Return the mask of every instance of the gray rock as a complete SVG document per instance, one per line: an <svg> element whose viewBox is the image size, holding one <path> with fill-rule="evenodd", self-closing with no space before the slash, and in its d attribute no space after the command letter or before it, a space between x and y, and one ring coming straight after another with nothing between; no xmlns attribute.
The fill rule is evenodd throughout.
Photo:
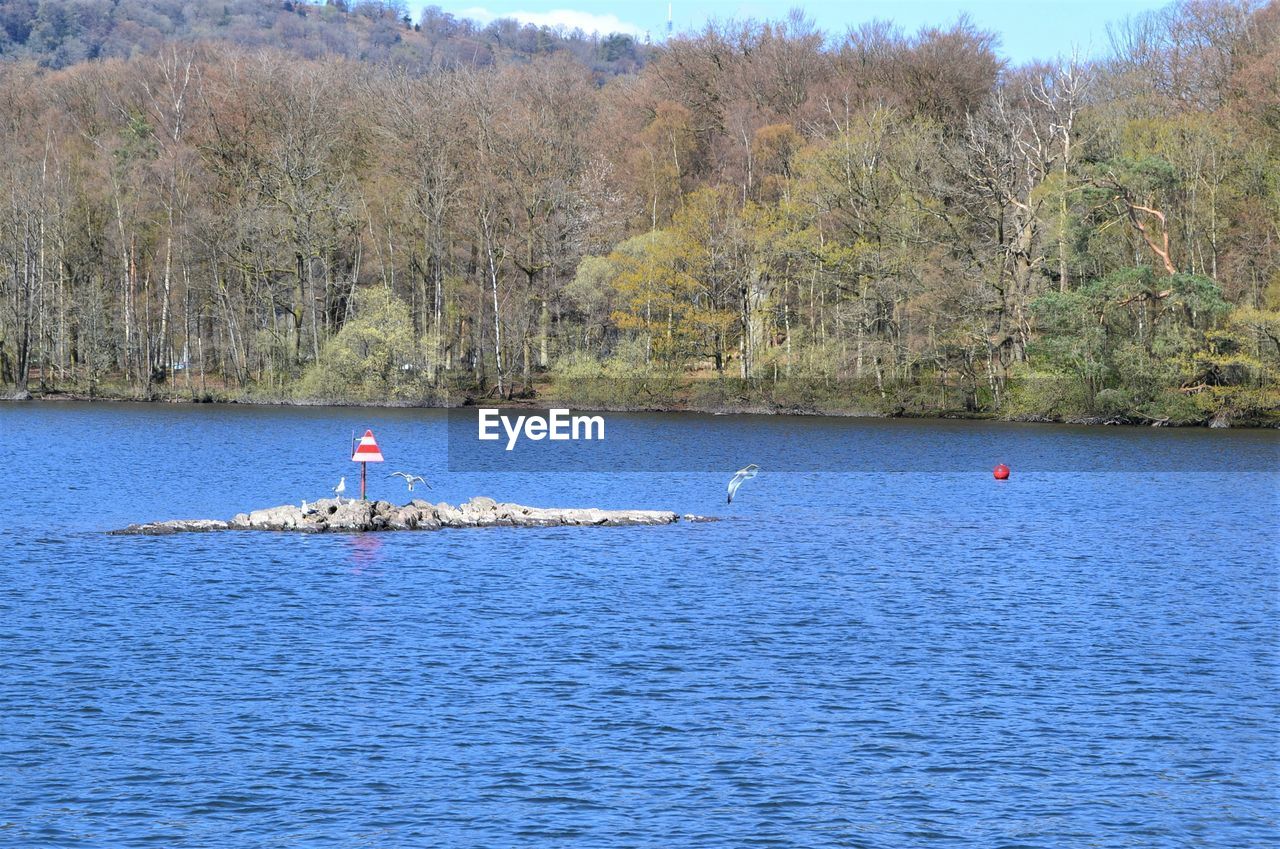
<svg viewBox="0 0 1280 849"><path fill-rule="evenodd" d="M248 522L249 526L256 529L275 530L290 530L298 527L304 520L304 514L300 507L293 504L252 511L248 515Z"/></svg>
<svg viewBox="0 0 1280 849"><path fill-rule="evenodd" d="M353 500L344 500L341 504L330 508L325 521L329 530L350 532L370 530L373 528L374 507L372 502Z"/></svg>
<svg viewBox="0 0 1280 849"><path fill-rule="evenodd" d="M452 506L446 502L442 502L434 506L434 516L441 524L456 527L464 526L465 519L461 510Z"/></svg>
<svg viewBox="0 0 1280 849"><path fill-rule="evenodd" d="M477 497L456 507L443 502L435 505L417 498L402 507L383 501L323 499L307 506L306 510L291 504L236 514L229 522L214 520L179 520L132 525L110 533L154 535L221 530L259 530L309 532L352 532L512 526L517 527L658 525L679 522L677 514L667 511L641 510L603 510L595 508L539 508L509 503L500 503L491 498ZM686 521L713 521L709 517L685 516Z"/></svg>
<svg viewBox="0 0 1280 849"><path fill-rule="evenodd" d="M131 525L123 529L111 531L112 535L168 535L178 533L206 532L223 530L227 530L231 526L226 521L202 519L200 520L175 520Z"/></svg>

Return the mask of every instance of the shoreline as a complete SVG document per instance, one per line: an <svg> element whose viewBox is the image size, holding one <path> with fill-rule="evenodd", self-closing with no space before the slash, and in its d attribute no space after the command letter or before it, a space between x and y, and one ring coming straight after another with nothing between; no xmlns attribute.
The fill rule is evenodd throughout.
<svg viewBox="0 0 1280 849"><path fill-rule="evenodd" d="M1058 416L1046 414L1025 414L1005 417L996 413L939 410L931 413L902 411L891 413L865 409L784 407L746 403L732 406L644 405L592 404L580 405L571 400L552 398L478 399L467 394L457 403L440 403L401 401L316 400L257 398L230 398L166 396L136 397L121 395L93 395L82 392L55 391L46 392L8 393L0 395L0 402L19 403L122 403L269 407L321 407L367 409L463 409L469 407L493 406L511 409L545 409L556 406L591 412L729 415L760 415L808 417L990 421L1011 423L1086 426L1159 427L1225 429L1280 429L1280 415L1271 420L1252 419L1175 422L1130 416Z"/></svg>

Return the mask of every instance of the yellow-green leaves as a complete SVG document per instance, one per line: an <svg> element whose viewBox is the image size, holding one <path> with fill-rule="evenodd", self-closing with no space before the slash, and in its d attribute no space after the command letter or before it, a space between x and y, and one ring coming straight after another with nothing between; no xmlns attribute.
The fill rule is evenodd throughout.
<svg viewBox="0 0 1280 849"><path fill-rule="evenodd" d="M407 306L382 286L359 290L355 308L355 317L322 347L319 361L308 368L300 385L299 395L310 400L404 398L423 388L422 362Z"/></svg>

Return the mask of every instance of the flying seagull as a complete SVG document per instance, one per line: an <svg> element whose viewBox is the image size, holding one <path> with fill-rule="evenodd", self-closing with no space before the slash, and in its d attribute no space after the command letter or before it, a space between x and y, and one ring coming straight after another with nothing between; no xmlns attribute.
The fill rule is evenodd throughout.
<svg viewBox="0 0 1280 849"><path fill-rule="evenodd" d="M736 493L742 482L748 479L753 478L757 475L759 468L756 464L750 464L737 472L728 484L727 495L727 503L731 503Z"/></svg>
<svg viewBox="0 0 1280 849"><path fill-rule="evenodd" d="M420 483L424 485L429 489L433 489L424 477L402 472L393 472L387 476L402 478L406 483L409 491L412 492L416 483Z"/></svg>
<svg viewBox="0 0 1280 849"><path fill-rule="evenodd" d="M345 476L341 477L339 482L332 490L337 497L340 504L341 502L343 493L345 492Z"/></svg>

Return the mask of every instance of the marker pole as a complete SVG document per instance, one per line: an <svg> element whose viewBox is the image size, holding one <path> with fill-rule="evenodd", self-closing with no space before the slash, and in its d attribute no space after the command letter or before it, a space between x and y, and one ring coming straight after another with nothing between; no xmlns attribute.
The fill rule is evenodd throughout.
<svg viewBox="0 0 1280 849"><path fill-rule="evenodd" d="M366 500L366 479L367 463L361 461L361 474L360 483L361 499L362 501Z"/></svg>

